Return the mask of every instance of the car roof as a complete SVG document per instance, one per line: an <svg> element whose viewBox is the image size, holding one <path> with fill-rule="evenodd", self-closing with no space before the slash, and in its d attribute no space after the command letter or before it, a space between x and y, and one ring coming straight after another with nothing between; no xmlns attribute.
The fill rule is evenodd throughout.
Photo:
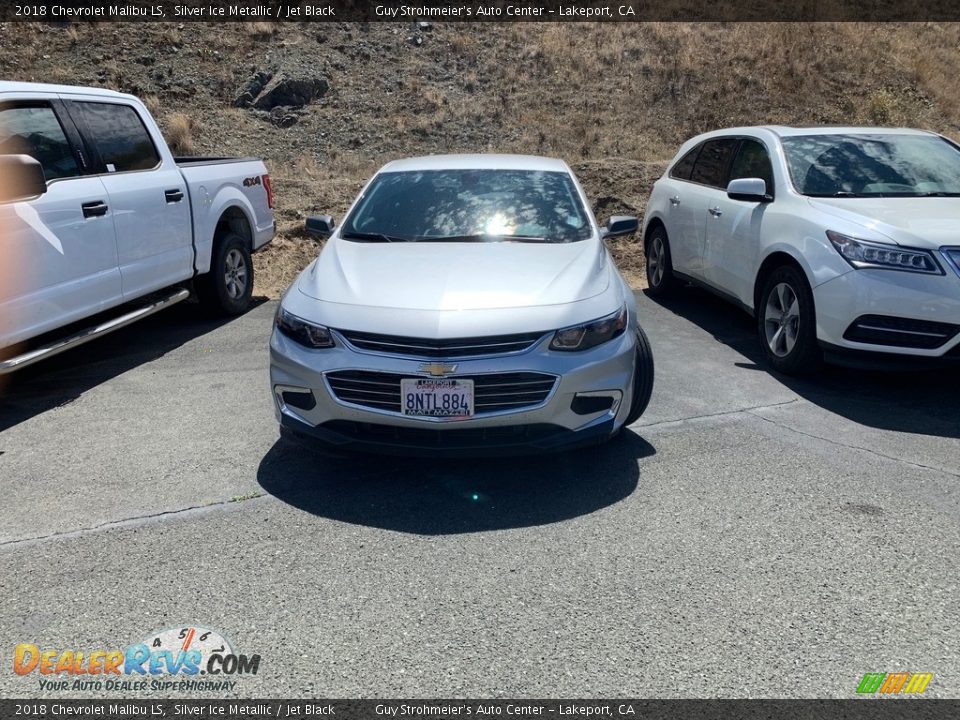
<svg viewBox="0 0 960 720"><path fill-rule="evenodd" d="M68 94L88 94L100 96L121 97L126 98L130 96L105 88L101 88L26 82L10 81L0 81L0 94L9 93L41 93L49 95Z"/></svg>
<svg viewBox="0 0 960 720"><path fill-rule="evenodd" d="M909 128L861 126L822 125L800 126L765 125L726 128L713 131L697 136L700 140L716 136L744 134L753 134L759 131L765 131L780 137L785 137L807 135L853 135L862 134L881 135L885 134L894 135L937 135L931 131Z"/></svg>
<svg viewBox="0 0 960 720"><path fill-rule="evenodd" d="M435 170L458 169L476 170L483 169L571 172L568 166L563 160L538 156L499 154L450 154L448 155L432 155L395 160L382 167L380 172L401 172Z"/></svg>

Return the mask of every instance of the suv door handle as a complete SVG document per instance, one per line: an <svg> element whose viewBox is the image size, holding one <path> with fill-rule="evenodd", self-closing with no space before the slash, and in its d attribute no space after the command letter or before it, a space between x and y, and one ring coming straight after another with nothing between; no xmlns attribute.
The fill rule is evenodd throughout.
<svg viewBox="0 0 960 720"><path fill-rule="evenodd" d="M714 206L716 207L710 208L709 207L708 211L711 215L715 217L719 217L723 214L719 206Z"/></svg>
<svg viewBox="0 0 960 720"><path fill-rule="evenodd" d="M671 205L676 206L680 204L680 199L679 195L676 195L669 198Z"/></svg>
<svg viewBox="0 0 960 720"><path fill-rule="evenodd" d="M103 216L108 212L108 205L101 200L85 203L81 206L84 218L87 218Z"/></svg>
<svg viewBox="0 0 960 720"><path fill-rule="evenodd" d="M165 198L167 203L174 203L179 202L184 198L184 194L180 189L176 189L165 190Z"/></svg>

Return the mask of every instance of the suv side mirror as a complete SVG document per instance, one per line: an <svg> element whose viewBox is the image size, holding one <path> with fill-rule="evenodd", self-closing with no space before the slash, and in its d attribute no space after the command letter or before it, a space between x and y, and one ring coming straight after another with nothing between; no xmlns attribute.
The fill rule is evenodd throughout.
<svg viewBox="0 0 960 720"><path fill-rule="evenodd" d="M727 194L730 199L751 202L760 202L764 203L773 201L772 196L767 193L766 182L760 178L741 178L730 181L727 187Z"/></svg>
<svg viewBox="0 0 960 720"><path fill-rule="evenodd" d="M611 216L601 234L605 238L632 234L638 231L639 227L639 223L637 218L632 216Z"/></svg>
<svg viewBox="0 0 960 720"><path fill-rule="evenodd" d="M326 238L332 234L336 226L334 218L328 215L320 216L308 217L305 222L305 229L308 234Z"/></svg>
<svg viewBox="0 0 960 720"><path fill-rule="evenodd" d="M35 198L47 192L47 186L45 176L41 164L31 156L20 154L16 155L0 155L0 202L10 202Z"/></svg>

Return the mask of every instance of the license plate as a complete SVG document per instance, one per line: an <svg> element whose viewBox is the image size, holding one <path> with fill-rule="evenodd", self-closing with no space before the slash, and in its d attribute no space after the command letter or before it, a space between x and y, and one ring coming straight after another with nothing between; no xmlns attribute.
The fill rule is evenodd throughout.
<svg viewBox="0 0 960 720"><path fill-rule="evenodd" d="M474 385L473 380L406 378L401 380L401 403L402 415L421 417L465 418L474 416Z"/></svg>

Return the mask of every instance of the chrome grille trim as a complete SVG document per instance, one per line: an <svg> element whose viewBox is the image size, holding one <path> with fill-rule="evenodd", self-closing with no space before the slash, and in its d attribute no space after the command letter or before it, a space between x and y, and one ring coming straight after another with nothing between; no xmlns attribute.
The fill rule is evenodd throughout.
<svg viewBox="0 0 960 720"><path fill-rule="evenodd" d="M940 252L942 256L956 273L960 276L960 246L945 246L940 248Z"/></svg>
<svg viewBox="0 0 960 720"><path fill-rule="evenodd" d="M518 354L527 351L544 338L547 332L539 332L467 338L459 338L439 340L377 334L346 330L337 330L337 332L352 349L363 352L430 359L470 358L492 356Z"/></svg>

